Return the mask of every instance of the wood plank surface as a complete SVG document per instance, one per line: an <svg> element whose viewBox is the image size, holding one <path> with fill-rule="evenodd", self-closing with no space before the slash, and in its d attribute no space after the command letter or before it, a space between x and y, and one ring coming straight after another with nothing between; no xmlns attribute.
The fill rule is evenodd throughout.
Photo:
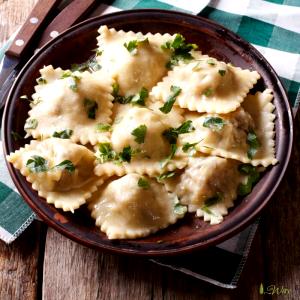
<svg viewBox="0 0 300 300"><path fill-rule="evenodd" d="M34 222L12 245L6 245L4 242L0 241L0 300L10 300L36 299L38 288L38 273L39 269L38 266L40 250L39 245L40 224L38 222Z"/></svg>

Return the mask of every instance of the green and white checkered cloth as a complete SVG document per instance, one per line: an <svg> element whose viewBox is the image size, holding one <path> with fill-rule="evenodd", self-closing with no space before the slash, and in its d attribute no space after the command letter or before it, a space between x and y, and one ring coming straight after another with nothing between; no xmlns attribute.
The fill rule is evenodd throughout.
<svg viewBox="0 0 300 300"><path fill-rule="evenodd" d="M156 8L181 11L199 15L213 20L232 30L248 41L262 53L278 73L286 88L292 108L296 109L299 103L300 71L300 0L241 0L237 1L227 0L188 0L116 0L114 1L102 1L98 8L93 11L92 16L123 10L146 8ZM7 243L13 242L34 219L35 215L18 194L9 176L2 153L0 151L0 238ZM225 287L235 287L238 278L248 253L251 242L257 226L253 225L241 234L220 245L219 248L240 255L242 260L237 264L237 270L234 270L234 275L228 282L206 279L200 274L193 274L197 277ZM161 261L157 262L176 269L173 265ZM4 54L5 46L0 51L0 61ZM186 269L189 274L193 273L190 269ZM180 270L184 270L181 265Z"/></svg>

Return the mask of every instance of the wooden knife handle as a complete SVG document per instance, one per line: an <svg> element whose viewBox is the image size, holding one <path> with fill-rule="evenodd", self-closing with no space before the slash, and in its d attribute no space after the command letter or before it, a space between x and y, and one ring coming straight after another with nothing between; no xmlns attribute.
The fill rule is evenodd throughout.
<svg viewBox="0 0 300 300"><path fill-rule="evenodd" d="M6 54L17 57L20 57L36 33L41 27L45 19L53 9L62 0L39 0L31 12L29 16L17 34L11 45L6 52Z"/></svg>
<svg viewBox="0 0 300 300"><path fill-rule="evenodd" d="M95 4L96 0L74 0L61 11L47 27L43 33L41 38L38 44L37 48L40 48L50 40L76 23L88 10L92 8L93 4Z"/></svg>

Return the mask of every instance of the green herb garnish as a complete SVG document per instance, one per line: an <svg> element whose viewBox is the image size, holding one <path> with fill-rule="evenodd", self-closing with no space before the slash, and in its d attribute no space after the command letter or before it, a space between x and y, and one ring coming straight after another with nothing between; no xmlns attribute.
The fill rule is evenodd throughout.
<svg viewBox="0 0 300 300"><path fill-rule="evenodd" d="M218 117L207 117L204 119L203 126L204 127L208 128L214 131L219 131L224 127L225 123L225 122L222 118Z"/></svg>
<svg viewBox="0 0 300 300"><path fill-rule="evenodd" d="M212 214L212 213L209 207L210 207L220 202L223 198L223 194L219 192L217 192L216 195L208 198L204 201L204 206L201 207L201 211L202 210L210 214Z"/></svg>
<svg viewBox="0 0 300 300"><path fill-rule="evenodd" d="M260 177L260 175L256 168L250 164L240 164L238 168L239 172L245 175L249 175L245 184L240 184L238 187L238 195L243 196L247 195L248 194L252 191L253 186L257 183Z"/></svg>
<svg viewBox="0 0 300 300"><path fill-rule="evenodd" d="M37 155L33 155L30 159L27 160L26 166L29 170L30 172L35 173L44 172L48 171L48 164L47 160L46 160L42 157Z"/></svg>
<svg viewBox="0 0 300 300"><path fill-rule="evenodd" d="M57 132L56 130L53 134L53 137L64 139L68 139L72 136L73 132L73 130L69 129L65 129L67 130L59 131Z"/></svg>
<svg viewBox="0 0 300 300"><path fill-rule="evenodd" d="M36 119L27 119L25 124L24 127L25 131L27 129L36 129L38 125L38 120Z"/></svg>
<svg viewBox="0 0 300 300"><path fill-rule="evenodd" d="M144 106L145 106L145 101L148 96L148 91L147 89L143 87L138 94L135 94L137 95L127 97L128 98L127 102L130 99L130 102L133 104ZM131 99L129 98L131 97Z"/></svg>
<svg viewBox="0 0 300 300"><path fill-rule="evenodd" d="M124 45L124 46L128 51L131 55L135 55L137 52L138 41L137 40L134 40L130 41L127 43L122 44Z"/></svg>
<svg viewBox="0 0 300 300"><path fill-rule="evenodd" d="M174 213L178 215L184 215L187 211L187 206L181 204L178 198L176 197L175 201L174 202Z"/></svg>
<svg viewBox="0 0 300 300"><path fill-rule="evenodd" d="M161 162L161 168L164 168L170 161L171 160L172 160L177 150L177 148L176 144L171 144L171 151L169 155Z"/></svg>
<svg viewBox="0 0 300 300"><path fill-rule="evenodd" d="M169 172L164 173L156 177L159 182L161 182L166 179L171 178L177 174L173 171L169 171Z"/></svg>
<svg viewBox="0 0 300 300"><path fill-rule="evenodd" d="M116 152L112 149L112 147L110 143L101 143L99 144L98 145L98 151L96 154L96 155L98 159L102 163L106 163L104 162L115 160L117 156Z"/></svg>
<svg viewBox="0 0 300 300"><path fill-rule="evenodd" d="M134 137L135 135L135 141L139 144L145 143L144 142L147 130L147 126L145 125L140 125L140 126L134 129L131 133Z"/></svg>
<svg viewBox="0 0 300 300"><path fill-rule="evenodd" d="M36 80L39 85L46 84L47 84L47 80L44 78L42 77L37 78Z"/></svg>
<svg viewBox="0 0 300 300"><path fill-rule="evenodd" d="M180 60L187 61L191 60L193 57L190 52L190 51L194 49L194 50L198 48L199 47L195 44L185 43L185 38L180 34L176 34L176 35L173 41L168 41L160 47L164 50L168 49L172 51L172 53L171 57L169 61L166 65L167 68L170 69L174 66L178 64Z"/></svg>
<svg viewBox="0 0 300 300"><path fill-rule="evenodd" d="M132 157L133 152L131 147L129 146L123 148L122 152L119 153L119 157L120 161L126 162L130 162Z"/></svg>
<svg viewBox="0 0 300 300"><path fill-rule="evenodd" d="M98 108L98 105L96 101L89 99L85 98L84 101L84 105L87 115L89 119L95 119L96 117L96 112Z"/></svg>
<svg viewBox="0 0 300 300"><path fill-rule="evenodd" d="M247 135L247 143L249 147L248 150L247 155L249 159L253 159L253 158L256 154L258 150L261 146L260 141L259 141L257 136L253 129L250 129Z"/></svg>
<svg viewBox="0 0 300 300"><path fill-rule="evenodd" d="M138 105L145 106L145 101L148 96L148 91L147 89L143 87L138 94L134 95L124 96L119 95L119 85L116 83L115 83L112 85L113 89L112 95L114 98L113 102L115 103L116 102L122 104L126 104L130 103Z"/></svg>
<svg viewBox="0 0 300 300"><path fill-rule="evenodd" d="M191 143L187 143L189 142L185 143L182 147L183 152L187 153L190 149L194 149L195 151L195 146L200 142Z"/></svg>
<svg viewBox="0 0 300 300"><path fill-rule="evenodd" d="M223 77L226 73L226 70L218 70L218 73L221 74L219 75Z"/></svg>
<svg viewBox="0 0 300 300"><path fill-rule="evenodd" d="M149 42L148 38L145 39L140 41L136 40L128 41L130 42L122 44L124 45L124 46L128 51L131 55L133 55L137 54L137 49L138 45L143 45L141 44L147 43Z"/></svg>
<svg viewBox="0 0 300 300"><path fill-rule="evenodd" d="M88 61L81 64L75 64L71 65L71 72L73 72L77 71L82 72L86 71L93 72L97 71L101 69L101 67L98 63L95 57L92 58L88 60Z"/></svg>
<svg viewBox="0 0 300 300"><path fill-rule="evenodd" d="M141 177L140 179L139 177L138 184L138 185L140 188L147 189L151 186L150 185L149 183L145 178Z"/></svg>
<svg viewBox="0 0 300 300"><path fill-rule="evenodd" d="M11 131L11 136L12 136L14 141L22 140L23 138L20 134L14 131Z"/></svg>
<svg viewBox="0 0 300 300"><path fill-rule="evenodd" d="M74 74L69 70L65 70L67 71L64 71L61 77L61 79L63 79L67 78L69 82L69 86L72 91L77 92L78 90L78 82L80 81L81 77Z"/></svg>
<svg viewBox="0 0 300 300"><path fill-rule="evenodd" d="M99 132L109 132L113 129L112 128L110 124L100 123L96 125L96 130Z"/></svg>
<svg viewBox="0 0 300 300"><path fill-rule="evenodd" d="M184 134L192 131L196 129L192 126L192 122L191 120L187 120L181 125L177 128L170 128L164 131L162 134L168 141L171 144L175 144L177 143L177 139L179 135L180 134Z"/></svg>
<svg viewBox="0 0 300 300"><path fill-rule="evenodd" d="M71 161L69 160L65 160L63 161L54 167L54 168L62 170L65 170L69 172L70 173L74 172L75 171L75 167Z"/></svg>
<svg viewBox="0 0 300 300"><path fill-rule="evenodd" d="M216 64L214 59L208 59L207 62L208 64L214 66Z"/></svg>
<svg viewBox="0 0 300 300"><path fill-rule="evenodd" d="M170 90L172 93L167 99L167 100L162 107L159 108L160 111L166 114L170 112L175 102L177 97L181 92L182 91L180 87L174 86L172 85L170 89Z"/></svg>
<svg viewBox="0 0 300 300"><path fill-rule="evenodd" d="M211 88L207 88L203 93L205 96L210 97L212 94L213 96L213 89Z"/></svg>

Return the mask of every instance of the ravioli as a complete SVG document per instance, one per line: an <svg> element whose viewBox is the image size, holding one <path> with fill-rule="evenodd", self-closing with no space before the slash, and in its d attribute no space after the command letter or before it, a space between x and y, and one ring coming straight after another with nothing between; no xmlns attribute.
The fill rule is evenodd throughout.
<svg viewBox="0 0 300 300"><path fill-rule="evenodd" d="M250 162L254 165L258 165L260 164L266 167L271 164L274 165L277 163L277 159L275 157L275 143L274 139L275 135L275 125L274 121L276 117L274 113L275 107L272 102L273 98L272 92L270 89L266 89L266 90L262 92L258 92L254 95L249 94L245 99L242 106L251 116L256 126L256 132L261 145L258 149L254 159Z"/></svg>
<svg viewBox="0 0 300 300"><path fill-rule="evenodd" d="M212 113L228 113L237 109L241 104L247 94L261 76L255 71L245 70L219 61L206 55L198 54L196 55L197 59L187 63L182 63L177 66L164 77L162 82L160 82L152 89L151 94L157 101L166 101L170 90L171 86L179 86L182 90L175 103L181 107L193 111Z"/></svg>
<svg viewBox="0 0 300 300"><path fill-rule="evenodd" d="M176 195L167 192L163 185L148 177L141 177L141 175L134 173L130 173L118 179L110 181L96 192L89 201L89 208L92 212L92 216L96 221L96 225L100 227L101 231L105 232L109 239L116 239L137 238L146 236L170 225L176 222L178 219L183 217L186 211L184 208L180 210L176 209L177 201Z"/></svg>
<svg viewBox="0 0 300 300"><path fill-rule="evenodd" d="M167 74L167 70L166 65L171 55L170 51L163 51L160 46L173 37L169 34L156 34L154 35L150 33L146 34L131 32L117 31L113 28L110 29L106 26L101 26L99 30L98 45L100 54L96 57L103 70L107 72L119 84L121 96L127 96L137 94L143 87L149 90Z"/></svg>
<svg viewBox="0 0 300 300"><path fill-rule="evenodd" d="M107 138L107 133L99 133L96 128L97 124L110 124L112 111L112 81L101 71L90 73L86 71L73 73L68 70L64 71L60 68L55 69L50 65L40 70L41 76L41 83L35 87L35 92L29 113L29 117L26 122L25 127L28 136L32 136L35 138L47 138L52 136L56 132L60 132L66 130L72 130L71 140L83 144L89 143L94 144Z"/></svg>
<svg viewBox="0 0 300 300"><path fill-rule="evenodd" d="M177 180L177 184L174 191L178 196L182 204L187 205L189 212L196 212L198 217L203 216L205 221L210 221L211 224L218 224L223 220L223 216L228 214L228 208L233 207L233 202L236 198L239 184L243 182L244 178L238 170L239 163L233 160L229 160L214 156L210 156L208 157L204 157L190 158L188 165Z"/></svg>
<svg viewBox="0 0 300 300"><path fill-rule="evenodd" d="M7 160L14 165L15 168L19 169L22 175L26 177L26 180L32 184L32 188L37 191L40 196L46 199L48 203L53 204L57 208L61 208L65 211L73 211L86 202L86 201L103 181L100 177L95 176L93 172L94 162L95 158L93 153L82 145L78 145L67 139L51 138L40 141L32 141L23 148L7 156Z"/></svg>
<svg viewBox="0 0 300 300"><path fill-rule="evenodd" d="M172 126L168 123L168 119L164 119L162 115L150 109L143 107L122 106L117 116L118 122L114 123L112 127L111 140L111 145L106 147L111 147L112 158L110 162L104 154L108 151L97 151L98 163L95 168L95 173L99 176L116 174L120 176L126 173L137 172L135 173L153 175L158 174L163 170L172 170L176 168L182 169L186 163L185 157L180 158L175 155L168 163L164 163L171 153L171 144L163 137L163 132ZM116 158L116 153L122 153L127 149L131 155L129 161L121 161ZM184 119L181 115L177 114L177 123ZM170 124L174 126L174 122ZM104 145L100 144L100 148Z"/></svg>

